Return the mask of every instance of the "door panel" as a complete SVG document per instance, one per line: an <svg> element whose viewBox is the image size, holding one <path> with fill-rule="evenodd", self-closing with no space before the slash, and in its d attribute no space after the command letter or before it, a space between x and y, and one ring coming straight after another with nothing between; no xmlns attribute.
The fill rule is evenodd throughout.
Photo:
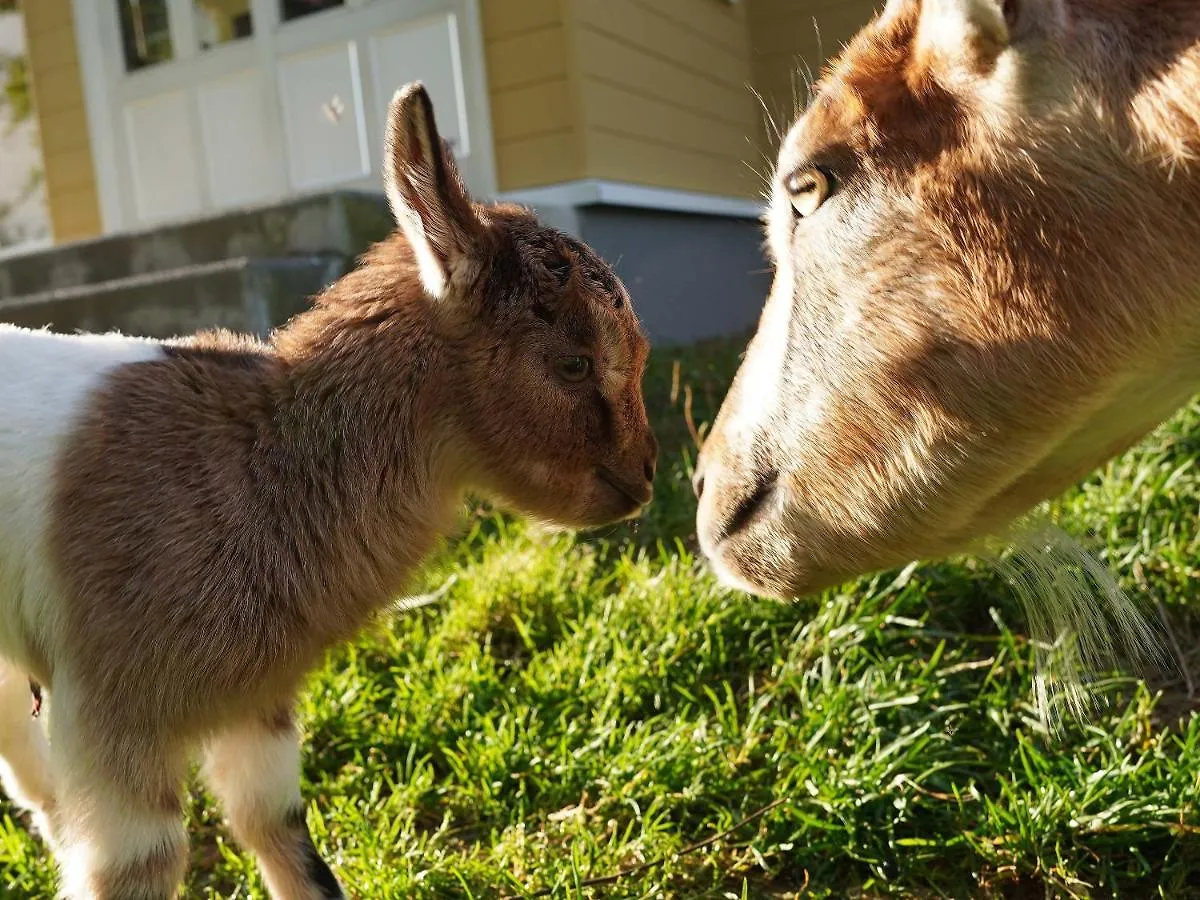
<svg viewBox="0 0 1200 900"><path fill-rule="evenodd" d="M202 210L203 202L199 178L196 137L188 110L189 98L185 92L177 91L150 97L125 105L125 118L136 205L141 221L148 222L186 217Z"/></svg>
<svg viewBox="0 0 1200 900"><path fill-rule="evenodd" d="M293 188L304 191L356 180L371 173L361 94L361 75L356 44L351 42L281 59L278 66L286 148Z"/></svg>
<svg viewBox="0 0 1200 900"><path fill-rule="evenodd" d="M264 87L259 69L249 69L200 85L197 90L209 189L213 203L217 208L241 206L270 199L283 191L286 182L283 176L286 164L272 138Z"/></svg>
<svg viewBox="0 0 1200 900"><path fill-rule="evenodd" d="M450 144L458 156L470 156L469 131L463 102L464 88L457 28L457 16L445 14L380 30L369 37L376 98L380 106L389 100L399 87L413 80L423 81L435 105L440 133ZM380 126L373 137L373 146L381 146L384 130Z"/></svg>

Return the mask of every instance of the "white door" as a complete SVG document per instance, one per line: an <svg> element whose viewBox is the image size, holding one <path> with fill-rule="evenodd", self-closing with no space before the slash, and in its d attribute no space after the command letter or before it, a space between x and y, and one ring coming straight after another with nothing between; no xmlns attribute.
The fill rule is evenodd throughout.
<svg viewBox="0 0 1200 900"><path fill-rule="evenodd" d="M425 82L434 101L440 129L455 150L469 187L483 196L494 192L495 183L478 0L73 0L105 230L110 232L193 218L334 188L381 190L381 152L386 107L397 87L416 78Z"/></svg>

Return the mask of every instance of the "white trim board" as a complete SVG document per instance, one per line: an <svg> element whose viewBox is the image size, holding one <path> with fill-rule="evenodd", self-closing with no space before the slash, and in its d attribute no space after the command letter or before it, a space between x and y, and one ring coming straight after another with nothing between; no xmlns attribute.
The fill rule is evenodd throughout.
<svg viewBox="0 0 1200 900"><path fill-rule="evenodd" d="M597 205L630 207L655 210L749 219L760 219L766 210L763 205L747 199L597 179L586 179L502 193L498 199L535 207L576 207Z"/></svg>
<svg viewBox="0 0 1200 900"><path fill-rule="evenodd" d="M79 60L99 210L103 234L118 230L123 221L120 183L116 175L117 153L115 142L115 125L108 120L110 105L109 47L100 4L86 0L73 0L72 7L77 55Z"/></svg>

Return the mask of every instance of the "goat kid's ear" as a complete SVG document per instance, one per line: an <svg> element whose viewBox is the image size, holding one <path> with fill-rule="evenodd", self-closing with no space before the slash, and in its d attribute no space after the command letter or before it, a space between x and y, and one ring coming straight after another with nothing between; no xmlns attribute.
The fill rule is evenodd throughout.
<svg viewBox="0 0 1200 900"><path fill-rule="evenodd" d="M441 139L437 130L432 103L423 85L414 81L397 92L390 105L386 135L384 177L387 195L394 218L413 248L419 265L421 278L427 292L436 299L447 298L456 282L461 286L472 279L483 228L465 188L450 149Z"/></svg>

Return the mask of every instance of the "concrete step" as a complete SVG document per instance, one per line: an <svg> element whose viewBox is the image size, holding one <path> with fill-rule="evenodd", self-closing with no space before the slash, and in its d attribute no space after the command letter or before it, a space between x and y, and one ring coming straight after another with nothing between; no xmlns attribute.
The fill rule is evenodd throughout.
<svg viewBox="0 0 1200 900"><path fill-rule="evenodd" d="M109 282L159 272L179 271L189 267L248 257L277 258L295 254L338 254L350 258L363 252L369 244L385 237L395 227L383 194L357 191L338 191L304 197L281 204L225 212L205 218L56 246L0 259L0 300L54 290Z"/></svg>
<svg viewBox="0 0 1200 900"><path fill-rule="evenodd" d="M347 258L340 254L310 254L279 258L235 258L110 279L99 283L60 287L0 300L0 320L31 328L49 327L57 333L118 331L128 334L162 338L181 336L205 328L222 327L263 336L309 305L312 296L346 272Z"/></svg>

